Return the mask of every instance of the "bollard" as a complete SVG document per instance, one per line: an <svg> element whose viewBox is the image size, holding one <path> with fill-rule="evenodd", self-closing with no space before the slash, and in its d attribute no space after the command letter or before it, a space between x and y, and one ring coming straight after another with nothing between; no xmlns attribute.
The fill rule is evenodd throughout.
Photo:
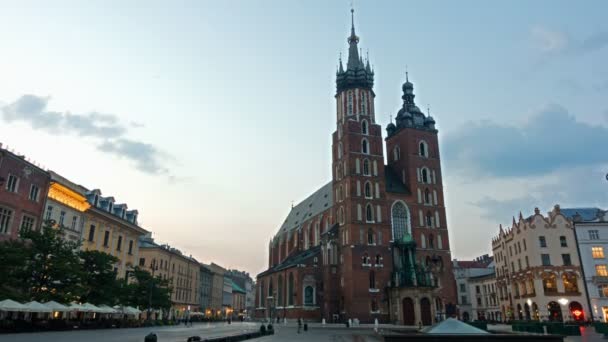
<svg viewBox="0 0 608 342"><path fill-rule="evenodd" d="M151 334L146 335L144 341L145 342L157 342L157 335L153 333L149 333Z"/></svg>
<svg viewBox="0 0 608 342"><path fill-rule="evenodd" d="M304 323L304 331L307 331L308 330L308 326L307 323Z"/></svg>
<svg viewBox="0 0 608 342"><path fill-rule="evenodd" d="M322 320L322 325L325 325L326 323L326 321L324 317Z"/></svg>

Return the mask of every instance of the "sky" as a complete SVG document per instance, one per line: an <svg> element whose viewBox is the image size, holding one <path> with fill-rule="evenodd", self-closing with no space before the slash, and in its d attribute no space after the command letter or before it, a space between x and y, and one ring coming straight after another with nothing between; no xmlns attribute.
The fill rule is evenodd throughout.
<svg viewBox="0 0 608 342"><path fill-rule="evenodd" d="M330 135L335 129L335 74L339 53L346 55L350 21L350 1L54 1L0 1L0 143L90 189L97 188L140 212L140 222L160 243L168 243L203 262L212 262L257 274L267 266L267 244L290 210L292 201L299 202L330 179ZM607 206L608 88L608 2L597 0L582 4L570 1L355 1L355 24L361 47L375 69L376 118L384 128L401 106L401 88L407 67L420 108L430 107L439 131L452 258L466 259L490 252L490 239L498 233L498 224L510 225L513 216L532 214L535 206L547 213L556 203L564 207Z"/></svg>

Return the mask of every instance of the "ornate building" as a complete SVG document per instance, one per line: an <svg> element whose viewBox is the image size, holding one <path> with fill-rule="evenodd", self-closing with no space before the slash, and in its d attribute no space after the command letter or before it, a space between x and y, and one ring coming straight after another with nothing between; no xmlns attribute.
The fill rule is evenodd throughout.
<svg viewBox="0 0 608 342"><path fill-rule="evenodd" d="M403 86L402 106L396 117L396 122L388 125L386 143L388 165L385 165L384 147L381 126L376 122L374 74L369 62L359 55L359 37L355 34L354 19L348 40L349 50L346 69L340 59L336 79L336 130L332 135L332 180L293 208L275 236L269 243L269 268L257 276L256 317L279 317L334 321L357 317L362 322L397 322L408 325L431 324L433 320L455 314L456 293L450 254L437 135L434 118L421 112L414 102L414 85L407 79Z"/></svg>
<svg viewBox="0 0 608 342"><path fill-rule="evenodd" d="M533 216L526 218L520 213L518 221L514 218L510 229L499 228L499 235L491 241L496 267L496 282L502 316L508 320L546 320L559 321L578 320L582 321L590 317L573 225L569 218L561 212L560 208L557 204L547 216L543 216L537 207Z"/></svg>

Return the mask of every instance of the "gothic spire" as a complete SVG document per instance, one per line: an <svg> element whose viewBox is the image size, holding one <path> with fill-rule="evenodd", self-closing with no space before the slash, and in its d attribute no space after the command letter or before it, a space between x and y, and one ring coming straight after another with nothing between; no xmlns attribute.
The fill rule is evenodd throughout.
<svg viewBox="0 0 608 342"><path fill-rule="evenodd" d="M358 88L372 89L373 85L373 78L374 74L369 62L369 57L365 62L363 58L363 54L358 47L359 39L355 32L354 19L354 10L351 6L351 33L347 40L349 45L348 52L348 56L345 61L346 63L345 68L342 67L342 63L339 63L336 81L337 91L340 92L347 89Z"/></svg>
<svg viewBox="0 0 608 342"><path fill-rule="evenodd" d="M351 8L351 34L348 39L349 47L349 53L347 65L347 70L349 69L353 70L357 69L360 65L360 60L358 48L359 37L355 35L354 18L354 10L355 9Z"/></svg>

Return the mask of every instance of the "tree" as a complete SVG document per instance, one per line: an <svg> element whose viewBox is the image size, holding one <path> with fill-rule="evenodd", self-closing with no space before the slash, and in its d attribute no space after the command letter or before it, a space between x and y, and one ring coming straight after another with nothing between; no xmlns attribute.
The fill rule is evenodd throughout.
<svg viewBox="0 0 608 342"><path fill-rule="evenodd" d="M26 264L29 256L27 249L28 248L23 241L17 240L7 240L0 243L0 298L8 298L19 301L23 301L27 300L28 296L27 288L23 286L23 279L27 278Z"/></svg>
<svg viewBox="0 0 608 342"><path fill-rule="evenodd" d="M40 301L54 300L60 302L67 303L79 299L82 292L81 281L83 274L78 255L75 251L79 245L73 242L64 241L60 235L60 229L53 228L53 221L46 221L41 230L22 230L20 234L29 248L25 248L26 256L26 262L24 284L29 290L29 299Z"/></svg>
<svg viewBox="0 0 608 342"><path fill-rule="evenodd" d="M82 302L89 302L97 305L104 304L112 306L119 303L119 298L120 286L119 282L116 278L116 274L113 269L115 263L118 262L118 258L106 253L99 251L81 251L78 253L82 263L81 265L83 272L82 284L83 292L81 299Z"/></svg>
<svg viewBox="0 0 608 342"><path fill-rule="evenodd" d="M171 306L171 296L172 290L169 284L169 281L158 276L154 277L148 272L138 267L137 267L129 274L132 280L132 282L126 285L125 293L123 293L123 300L130 305L148 309L149 302L151 302L151 307L155 309L161 309L168 310Z"/></svg>

